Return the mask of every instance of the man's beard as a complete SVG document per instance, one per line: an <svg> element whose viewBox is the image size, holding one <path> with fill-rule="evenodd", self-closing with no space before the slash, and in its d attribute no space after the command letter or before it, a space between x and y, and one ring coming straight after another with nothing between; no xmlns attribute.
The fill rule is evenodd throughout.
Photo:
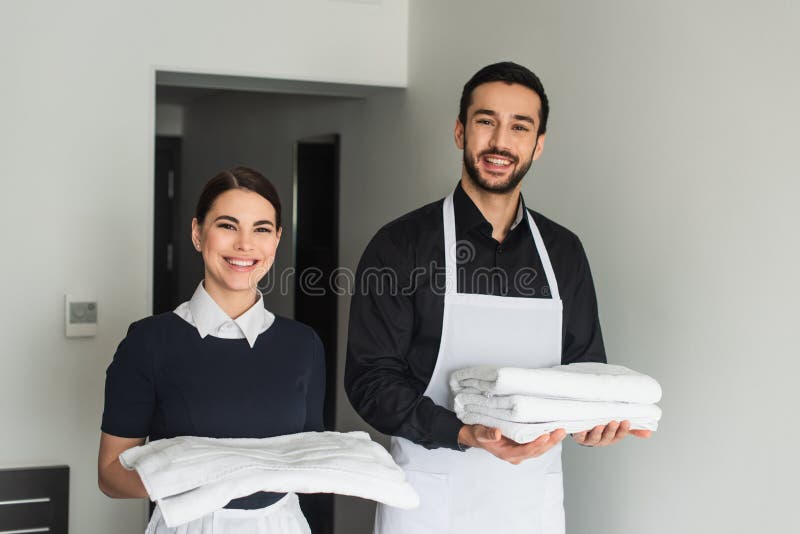
<svg viewBox="0 0 800 534"><path fill-rule="evenodd" d="M533 159L533 153L529 160L525 162L512 173L506 182L500 183L492 183L482 177L474 162L486 155L497 155L512 160L512 164L517 165L519 160L507 151L489 150L480 153L474 161L470 158L467 150L466 135L465 138L465 148L463 151L463 162L468 175L474 184L488 192L503 194L514 190L521 181L532 165Z"/></svg>

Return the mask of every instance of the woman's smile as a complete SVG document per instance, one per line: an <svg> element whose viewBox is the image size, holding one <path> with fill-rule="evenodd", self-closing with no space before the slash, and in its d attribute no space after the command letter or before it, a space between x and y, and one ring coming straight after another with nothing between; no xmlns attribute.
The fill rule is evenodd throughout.
<svg viewBox="0 0 800 534"><path fill-rule="evenodd" d="M252 272L261 261L253 258L226 257L222 257L232 270L239 272Z"/></svg>

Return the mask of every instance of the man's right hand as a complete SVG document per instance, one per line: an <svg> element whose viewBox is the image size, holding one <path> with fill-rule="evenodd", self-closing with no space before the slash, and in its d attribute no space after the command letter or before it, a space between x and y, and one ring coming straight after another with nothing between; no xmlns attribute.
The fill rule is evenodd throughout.
<svg viewBox="0 0 800 534"><path fill-rule="evenodd" d="M488 427L483 425L463 425L459 432L458 439L459 443L476 448L481 448L503 460L516 465L527 459L540 456L562 441L566 435L565 429L558 429L548 434L544 434L530 443L520 444L502 435L500 429Z"/></svg>

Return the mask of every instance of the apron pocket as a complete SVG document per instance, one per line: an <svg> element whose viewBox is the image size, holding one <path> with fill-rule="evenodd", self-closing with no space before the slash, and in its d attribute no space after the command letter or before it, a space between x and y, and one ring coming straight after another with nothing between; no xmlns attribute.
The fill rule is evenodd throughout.
<svg viewBox="0 0 800 534"><path fill-rule="evenodd" d="M418 471L405 470L406 478L410 485L417 491L421 498L420 506L416 509L406 510L384 505L379 506L377 522L379 528L375 531L381 534L405 534L434 532L438 534L445 534L449 532L450 526L450 491L448 475Z"/></svg>

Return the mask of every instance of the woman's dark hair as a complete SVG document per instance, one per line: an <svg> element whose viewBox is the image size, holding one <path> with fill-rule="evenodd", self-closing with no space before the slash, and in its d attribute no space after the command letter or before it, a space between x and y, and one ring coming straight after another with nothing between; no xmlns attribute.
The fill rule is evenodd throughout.
<svg viewBox="0 0 800 534"><path fill-rule="evenodd" d="M482 67L465 85L461 95L458 119L462 124L466 125L466 113L472 99L472 93L476 87L485 83L500 81L510 84L515 83L525 86L535 92L541 100L541 107L539 115L540 123L537 134L545 134L549 111L549 103L542 84L538 76L525 67L512 62L501 62Z"/></svg>
<svg viewBox="0 0 800 534"><path fill-rule="evenodd" d="M200 224L203 224L205 217L218 196L229 190L236 189L248 190L260 195L273 205L276 215L276 229L281 228L281 204L277 191L271 182L256 170L246 167L240 166L219 173L208 181L201 192L196 208L195 216Z"/></svg>

